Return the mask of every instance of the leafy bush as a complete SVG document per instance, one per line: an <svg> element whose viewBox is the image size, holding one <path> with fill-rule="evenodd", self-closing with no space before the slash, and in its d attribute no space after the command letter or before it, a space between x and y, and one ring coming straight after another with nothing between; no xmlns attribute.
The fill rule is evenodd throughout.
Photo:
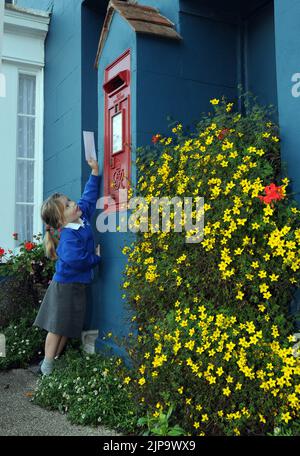
<svg viewBox="0 0 300 456"><path fill-rule="evenodd" d="M264 435L284 423L291 423L299 418L300 398L299 376L300 368L299 358L292 356L294 319L289 313L289 304L299 284L300 273L300 211L288 189L289 179L281 175L280 144L277 125L270 121L271 109L260 107L255 101L246 103L246 116L233 111L234 103L229 103L223 96L222 101L216 99L210 100L216 112L203 117L197 125L195 133L185 135L181 123L173 129L174 137L165 138L158 134L153 137L153 153L141 149L140 174L136 190L149 203L154 196L158 198L180 196L197 198L204 197L205 226L203 242L187 243L185 239L201 235L199 230L174 232L174 213L171 212L170 231L161 231L151 227L151 215L148 208L146 212L149 231L137 233L136 241L124 247L123 253L128 256L123 285L128 309L134 312L132 328L138 332L137 338L129 338L126 344L134 366L129 383L133 395L146 412L157 413L157 406L165 409L175 402L174 421L193 435ZM193 222L202 212L193 209ZM167 214L160 209L160 217Z"/></svg>
<svg viewBox="0 0 300 456"><path fill-rule="evenodd" d="M173 410L173 406L170 406L168 412L165 414L160 411L157 416L149 416L149 412L146 417L139 418L138 422L138 426L147 426L147 430L143 432L142 435L173 436L185 435L185 431L178 425L171 427L169 425L169 419L171 415Z"/></svg>
<svg viewBox="0 0 300 456"><path fill-rule="evenodd" d="M40 232L39 234L33 236L33 242L29 241L24 241L19 244L19 252L14 254L11 250L6 252L2 249L1 259L5 259L5 262L1 264L1 274L4 276L12 276L20 278L28 277L32 284L39 284L45 286L46 288L53 275L54 271L54 262L48 259L45 255L43 244L44 243L40 242L42 236ZM55 237L56 235L59 239L59 233L53 232Z"/></svg>
<svg viewBox="0 0 300 456"><path fill-rule="evenodd" d="M300 422L299 420L295 420L290 424L281 424L280 427L275 428L273 433L271 433L267 435L274 436L300 436Z"/></svg>
<svg viewBox="0 0 300 456"><path fill-rule="evenodd" d="M22 311L32 308L38 308L41 300L44 296L48 285L54 273L54 262L46 258L44 251L43 244L40 242L41 234L33 235L34 241L25 241L20 243L18 253L9 250L6 252L0 248L0 274L2 278L0 282L0 325L5 326L13 319L18 318Z"/></svg>
<svg viewBox="0 0 300 456"><path fill-rule="evenodd" d="M46 332L37 327L32 326L37 313L36 309L26 309L19 318L12 321L8 326L0 328L0 333L4 334L6 339L6 357L0 357L0 370L15 368L25 368L41 358Z"/></svg>
<svg viewBox="0 0 300 456"><path fill-rule="evenodd" d="M137 413L135 404L128 391L125 383L120 380L126 375L126 369L120 358L108 357L98 354L87 354L81 350L68 349L62 357L55 362L55 367L51 375L42 377L38 381L37 390L33 398L33 402L43 407L54 410L58 410L66 414L68 419L73 423L84 425L96 426L101 424L111 428L129 433L136 429Z"/></svg>

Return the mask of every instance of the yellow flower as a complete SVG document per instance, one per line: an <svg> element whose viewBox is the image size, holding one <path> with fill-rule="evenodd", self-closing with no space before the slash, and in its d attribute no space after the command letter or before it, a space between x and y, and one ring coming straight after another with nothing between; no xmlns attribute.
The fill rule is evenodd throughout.
<svg viewBox="0 0 300 456"><path fill-rule="evenodd" d="M200 423L199 422L194 422L193 426L197 429L198 427L199 429Z"/></svg>
<svg viewBox="0 0 300 456"><path fill-rule="evenodd" d="M222 367L219 367L216 371L217 375L221 376L222 375L224 371Z"/></svg>
<svg viewBox="0 0 300 456"><path fill-rule="evenodd" d="M261 278L265 278L267 275L266 271L261 270L260 272L259 270L258 276Z"/></svg>
<svg viewBox="0 0 300 456"><path fill-rule="evenodd" d="M208 415L207 414L203 414L201 420L203 422L208 421Z"/></svg>
<svg viewBox="0 0 300 456"><path fill-rule="evenodd" d="M235 249L234 253L237 255L241 255L244 249L238 248L236 249Z"/></svg>
<svg viewBox="0 0 300 456"><path fill-rule="evenodd" d="M263 297L266 299L268 299L273 295L269 292L265 292L264 294L263 292Z"/></svg>
<svg viewBox="0 0 300 456"><path fill-rule="evenodd" d="M278 327L275 325L273 325L272 328L272 334L274 338L278 337L279 336Z"/></svg>
<svg viewBox="0 0 300 456"><path fill-rule="evenodd" d="M145 382L146 382L144 377L143 377L137 382L141 385L145 384Z"/></svg>
<svg viewBox="0 0 300 456"><path fill-rule="evenodd" d="M285 413L281 415L281 420L284 421L286 422L284 423L288 423L291 419L290 413L288 412Z"/></svg>
<svg viewBox="0 0 300 456"><path fill-rule="evenodd" d="M183 392L183 386L179 388L178 389L179 394L182 394Z"/></svg>
<svg viewBox="0 0 300 456"><path fill-rule="evenodd" d="M240 291L239 291L237 295L236 294L236 299L242 300L244 296L244 293Z"/></svg>
<svg viewBox="0 0 300 456"><path fill-rule="evenodd" d="M214 99L216 98L212 99L211 98L210 103L213 105L218 105L220 100L218 99Z"/></svg>
<svg viewBox="0 0 300 456"><path fill-rule="evenodd" d="M224 413L223 414L223 410L220 410L217 412L218 416L223 417Z"/></svg>
<svg viewBox="0 0 300 456"><path fill-rule="evenodd" d="M269 206L268 205L265 209L264 207L264 213L266 216L269 215L273 215L274 210Z"/></svg>
<svg viewBox="0 0 300 456"><path fill-rule="evenodd" d="M130 382L131 378L130 377L126 377L124 380L124 383L127 384Z"/></svg>
<svg viewBox="0 0 300 456"><path fill-rule="evenodd" d="M223 388L223 395L228 396L231 394L231 389L230 391L229 387L225 387L227 388Z"/></svg>
<svg viewBox="0 0 300 456"><path fill-rule="evenodd" d="M262 293L263 293L268 291L269 287L266 283L264 283L259 286L261 294Z"/></svg>
<svg viewBox="0 0 300 456"><path fill-rule="evenodd" d="M176 285L179 286L181 285L182 281L182 277L178 276L176 278Z"/></svg>

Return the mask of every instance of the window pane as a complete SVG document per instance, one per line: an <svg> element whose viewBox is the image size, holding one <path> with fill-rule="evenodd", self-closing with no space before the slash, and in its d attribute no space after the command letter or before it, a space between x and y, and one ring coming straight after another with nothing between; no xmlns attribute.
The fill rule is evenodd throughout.
<svg viewBox="0 0 300 456"><path fill-rule="evenodd" d="M35 115L35 87L36 77L31 75L19 74L19 83L18 106L18 113Z"/></svg>
<svg viewBox="0 0 300 456"><path fill-rule="evenodd" d="M15 230L18 234L18 240L21 242L26 241L31 241L33 238L33 205L22 205L16 204L16 225Z"/></svg>
<svg viewBox="0 0 300 456"><path fill-rule="evenodd" d="M16 179L17 183L16 194L16 202L33 202L34 192L34 161L18 159L17 162L17 172Z"/></svg>
<svg viewBox="0 0 300 456"><path fill-rule="evenodd" d="M34 158L34 147L35 125L35 118L29 117L18 116L18 157L23 157Z"/></svg>

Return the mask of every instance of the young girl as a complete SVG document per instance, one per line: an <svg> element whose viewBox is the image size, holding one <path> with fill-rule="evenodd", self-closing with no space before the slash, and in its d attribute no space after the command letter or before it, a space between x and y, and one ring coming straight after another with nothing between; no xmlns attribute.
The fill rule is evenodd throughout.
<svg viewBox="0 0 300 456"><path fill-rule="evenodd" d="M48 331L45 343L45 356L40 368L42 375L48 375L52 372L54 359L60 355L66 343L68 338L80 338L84 321L86 305L86 288L93 278L92 270L100 261L100 246L95 250L92 230L90 224L90 220L96 208L99 190L98 163L91 158L88 163L92 171L81 198L77 204L61 193L54 193L43 202L41 209L41 216L46 225L46 233L43 241L46 255L49 259L57 260L55 266L55 273L45 295L36 318L33 324ZM50 227L61 230L59 243L52 237Z"/></svg>

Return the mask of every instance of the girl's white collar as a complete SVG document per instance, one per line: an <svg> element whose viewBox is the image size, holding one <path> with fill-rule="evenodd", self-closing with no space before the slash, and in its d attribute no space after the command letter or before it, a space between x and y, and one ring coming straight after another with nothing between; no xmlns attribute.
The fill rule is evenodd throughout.
<svg viewBox="0 0 300 456"><path fill-rule="evenodd" d="M84 226L84 223L82 219L80 218L79 217L80 223L77 223L71 222L65 225L64 228L69 228L78 230L79 228Z"/></svg>

